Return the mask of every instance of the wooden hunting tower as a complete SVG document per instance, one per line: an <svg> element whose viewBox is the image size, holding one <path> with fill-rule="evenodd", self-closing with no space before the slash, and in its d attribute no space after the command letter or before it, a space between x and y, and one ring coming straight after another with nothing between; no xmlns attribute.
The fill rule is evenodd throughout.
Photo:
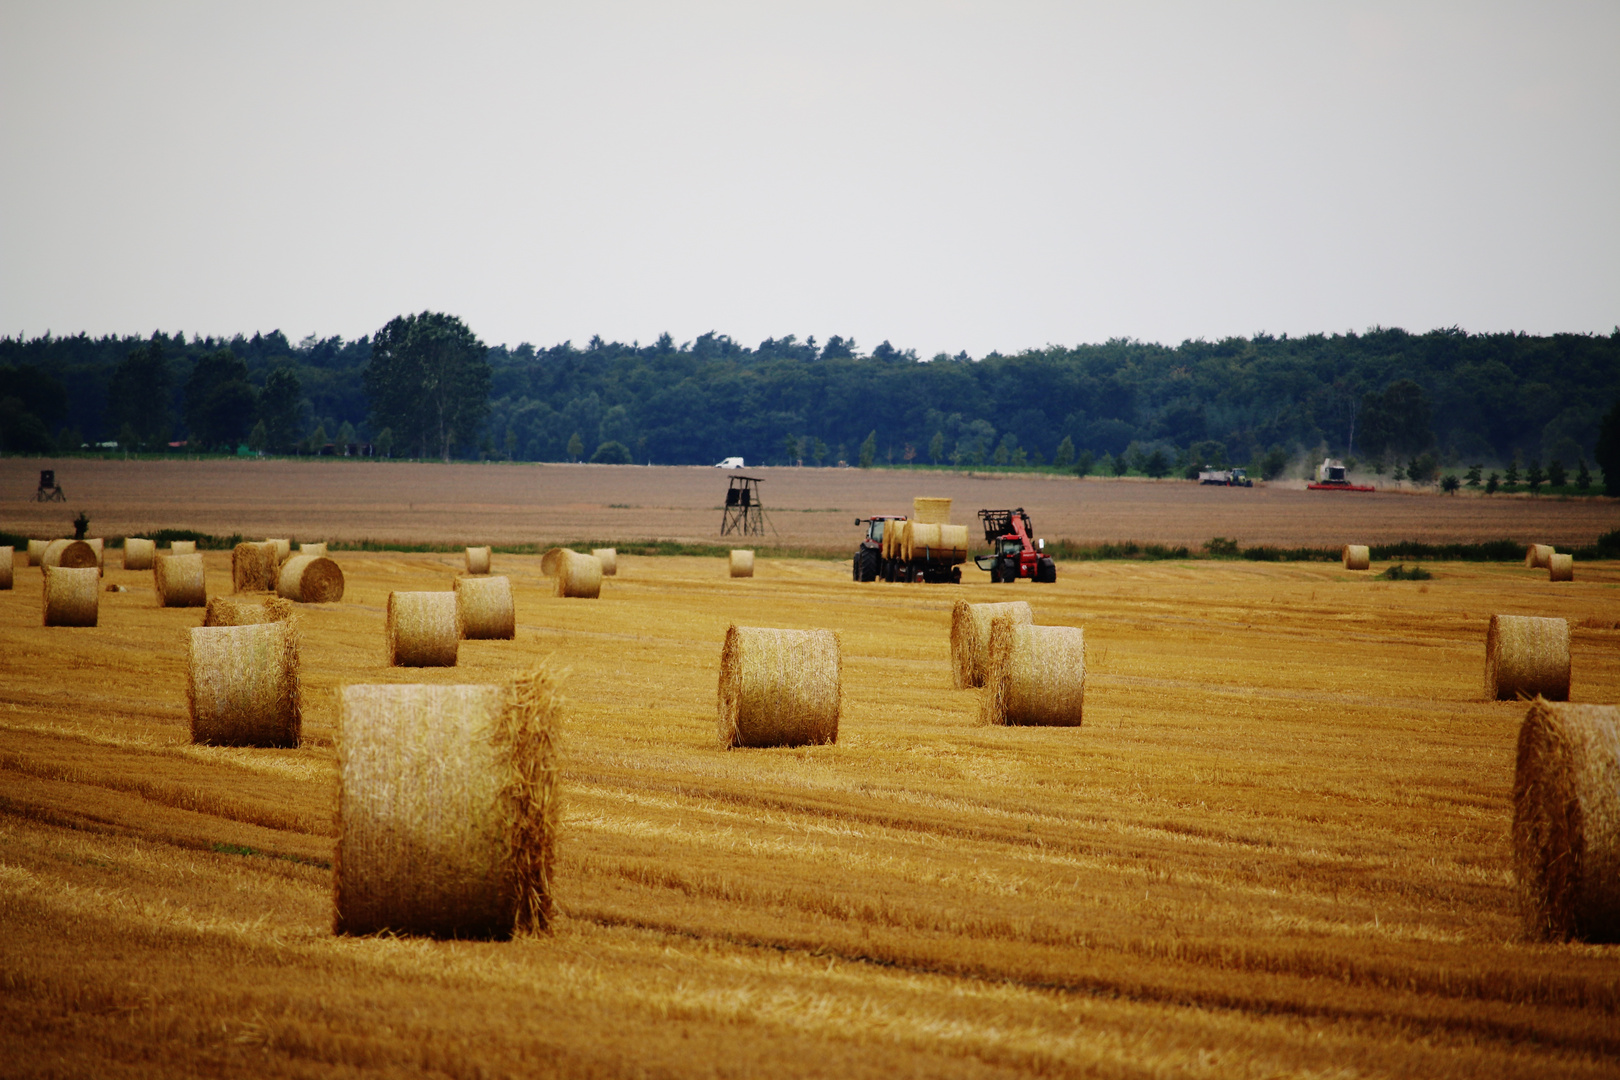
<svg viewBox="0 0 1620 1080"><path fill-rule="evenodd" d="M742 476L731 476L723 512L721 537L732 533L764 536L763 510L758 487L761 479Z"/></svg>

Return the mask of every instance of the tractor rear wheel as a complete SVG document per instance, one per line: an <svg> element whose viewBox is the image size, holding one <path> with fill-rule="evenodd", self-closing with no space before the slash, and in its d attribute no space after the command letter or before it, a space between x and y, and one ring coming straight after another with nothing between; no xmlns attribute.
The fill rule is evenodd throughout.
<svg viewBox="0 0 1620 1080"><path fill-rule="evenodd" d="M1055 562L1049 557L1041 557L1037 564L1036 581L1042 583L1055 583L1056 577Z"/></svg>
<svg viewBox="0 0 1620 1080"><path fill-rule="evenodd" d="M870 548L864 548L856 555L856 581L871 582L876 579L878 567L878 553Z"/></svg>

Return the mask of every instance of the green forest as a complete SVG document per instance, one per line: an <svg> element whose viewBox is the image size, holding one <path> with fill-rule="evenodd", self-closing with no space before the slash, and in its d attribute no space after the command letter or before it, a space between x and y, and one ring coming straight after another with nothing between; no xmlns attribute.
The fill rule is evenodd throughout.
<svg viewBox="0 0 1620 1080"><path fill-rule="evenodd" d="M0 338L0 440L8 453L51 453L83 447L162 452L179 443L188 452L340 453L351 443L397 457L706 464L734 454L756 463L1044 467L1112 469L1246 464L1267 475L1322 452L1385 468L1420 460L1426 473L1481 464L1490 469L1603 462L1604 423L1620 398L1620 327L1612 334L1471 334L1453 327L1415 335L1394 327L1345 334L1192 340L1169 346L1124 339L1003 354L921 357L886 341L867 351L848 338L769 338L750 348L718 332L677 344L667 333L651 344L606 342L487 346L454 316L427 314L398 318L368 338L309 337L295 344L278 331L225 338L175 335Z"/></svg>

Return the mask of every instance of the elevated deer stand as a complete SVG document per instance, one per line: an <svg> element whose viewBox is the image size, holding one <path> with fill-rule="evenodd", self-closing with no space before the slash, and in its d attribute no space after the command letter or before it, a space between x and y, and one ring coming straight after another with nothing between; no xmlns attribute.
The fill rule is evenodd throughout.
<svg viewBox="0 0 1620 1080"><path fill-rule="evenodd" d="M758 489L760 479L733 475L726 497L722 520L721 537L732 533L764 536L763 511Z"/></svg>
<svg viewBox="0 0 1620 1080"><path fill-rule="evenodd" d="M40 471L39 487L36 493L36 501L65 501L65 494L60 486L56 482L53 470L46 469Z"/></svg>

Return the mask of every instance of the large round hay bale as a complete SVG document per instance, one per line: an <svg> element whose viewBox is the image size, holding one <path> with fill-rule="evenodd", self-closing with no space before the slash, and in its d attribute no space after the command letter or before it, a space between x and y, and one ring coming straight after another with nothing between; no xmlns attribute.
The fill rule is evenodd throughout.
<svg viewBox="0 0 1620 1080"><path fill-rule="evenodd" d="M96 557L96 566L99 571L104 571L104 564L105 546L103 538L87 538L83 542L89 545L95 553Z"/></svg>
<svg viewBox="0 0 1620 1080"><path fill-rule="evenodd" d="M983 697L981 701L981 722L998 725L1078 726L1082 723L1085 669L1083 631L1078 627L1038 626L1018 623L1006 616L992 620Z"/></svg>
<svg viewBox="0 0 1620 1080"><path fill-rule="evenodd" d="M1568 581L1573 581L1573 554L1554 553L1549 559L1549 580L1553 582Z"/></svg>
<svg viewBox="0 0 1620 1080"><path fill-rule="evenodd" d="M1345 569L1352 570L1368 570L1370 565L1370 548L1366 545L1346 544L1342 550L1342 562Z"/></svg>
<svg viewBox="0 0 1620 1080"><path fill-rule="evenodd" d="M41 566L58 566L69 568L97 567L96 551L87 543L81 540L59 539L51 542L42 555Z"/></svg>
<svg viewBox="0 0 1620 1080"><path fill-rule="evenodd" d="M132 537L125 540L123 558L123 569L128 570L151 570L156 552L156 545L151 539Z"/></svg>
<svg viewBox="0 0 1620 1080"><path fill-rule="evenodd" d="M48 540L37 540L29 539L27 543L28 567L36 567L42 565L43 554L52 541Z"/></svg>
<svg viewBox="0 0 1620 1080"><path fill-rule="evenodd" d="M515 638L515 609L509 577L504 576L457 578L453 586L462 638L509 640Z"/></svg>
<svg viewBox="0 0 1620 1080"><path fill-rule="evenodd" d="M601 562L593 556L584 555L564 549L558 562L555 577L556 586L555 595L560 597L599 598L603 575Z"/></svg>
<svg viewBox="0 0 1620 1080"><path fill-rule="evenodd" d="M901 540L905 524L904 520L888 520L883 522L883 530L879 540L879 557L885 560L897 558L901 545Z"/></svg>
<svg viewBox="0 0 1620 1080"><path fill-rule="evenodd" d="M1534 544L1527 544L1525 564L1526 568L1539 568L1544 569L1548 567L1552 556L1556 551L1552 545Z"/></svg>
<svg viewBox="0 0 1620 1080"><path fill-rule="evenodd" d="M1027 625L1033 622L1031 606L1024 601L973 604L960 600L953 605L950 638L954 685L959 689L983 686L987 666L989 638L992 620L999 617L1011 618L1016 623Z"/></svg>
<svg viewBox="0 0 1620 1080"><path fill-rule="evenodd" d="M341 690L337 738L339 835L333 869L336 932L355 935L387 931L452 938L481 937L508 938L516 932L548 930L552 918L554 845L559 821L556 749L561 701L551 676L540 670L503 685L350 685Z"/></svg>
<svg viewBox="0 0 1620 1080"><path fill-rule="evenodd" d="M42 601L43 626L92 627L97 625L99 598L99 573L94 566L84 567L45 566L43 570L44 582Z"/></svg>
<svg viewBox="0 0 1620 1080"><path fill-rule="evenodd" d="M750 549L734 549L729 552L728 563L730 578L752 578L754 571L754 551Z"/></svg>
<svg viewBox="0 0 1620 1080"><path fill-rule="evenodd" d="M448 591L396 592L389 593L386 622L388 662L391 666L427 667L456 665L461 631L458 615L456 593Z"/></svg>
<svg viewBox="0 0 1620 1080"><path fill-rule="evenodd" d="M294 606L290 601L274 596L267 596L261 601L240 600L228 597L216 597L209 599L205 612L204 627L256 625L289 620L294 614Z"/></svg>
<svg viewBox="0 0 1620 1080"><path fill-rule="evenodd" d="M756 628L731 625L727 631L720 662L718 709L718 732L721 745L757 747L811 745L836 742L841 711L841 648L835 631Z"/></svg>
<svg viewBox="0 0 1620 1080"><path fill-rule="evenodd" d="M315 543L301 543L299 546L299 554L304 555L318 557L325 557L328 555L327 546L327 542L319 542Z"/></svg>
<svg viewBox="0 0 1620 1080"><path fill-rule="evenodd" d="M193 742L217 745L274 747L297 747L300 738L302 717L297 631L291 620L248 625L199 627L191 630L187 692Z"/></svg>
<svg viewBox="0 0 1620 1080"><path fill-rule="evenodd" d="M549 577L555 577L566 549L555 547L543 552L541 559L541 570L543 575Z"/></svg>
<svg viewBox="0 0 1620 1080"><path fill-rule="evenodd" d="M233 592L249 592L274 591L277 575L276 552L274 544L269 542L245 542L235 546L232 553Z"/></svg>
<svg viewBox="0 0 1620 1080"><path fill-rule="evenodd" d="M947 498L918 496L913 499L913 515L911 520L923 524L949 524L953 499Z"/></svg>
<svg viewBox="0 0 1620 1080"><path fill-rule="evenodd" d="M466 572L472 575L485 575L491 573L491 560L492 552L491 547L487 546L476 547L470 546L465 548Z"/></svg>
<svg viewBox="0 0 1620 1080"><path fill-rule="evenodd" d="M326 603L341 600L344 592L345 583L342 571L334 561L327 557L301 554L289 558L279 569L276 584L277 594L283 598L301 603Z"/></svg>
<svg viewBox="0 0 1620 1080"><path fill-rule="evenodd" d="M1528 711L1518 736L1512 835L1516 882L1525 933L1531 940L1620 942L1620 706L1555 704L1537 698Z"/></svg>
<svg viewBox="0 0 1620 1080"><path fill-rule="evenodd" d="M0 547L0 590L11 590L13 586L14 571L13 566L15 552L13 546L5 545Z"/></svg>
<svg viewBox="0 0 1620 1080"><path fill-rule="evenodd" d="M156 555L153 571L158 602L161 607L205 607L207 602L205 578L204 557L199 553L176 555Z"/></svg>
<svg viewBox="0 0 1620 1080"><path fill-rule="evenodd" d="M616 548L595 548L591 553L601 564L603 576L616 576Z"/></svg>
<svg viewBox="0 0 1620 1080"><path fill-rule="evenodd" d="M1568 701L1571 678L1570 634L1567 619L1493 615L1488 628L1486 642L1485 692L1488 699L1509 700L1539 696L1555 701Z"/></svg>
<svg viewBox="0 0 1620 1080"><path fill-rule="evenodd" d="M966 526L913 522L907 522L902 557L907 560L924 559L961 561L967 558L968 531Z"/></svg>
<svg viewBox="0 0 1620 1080"><path fill-rule="evenodd" d="M276 563L278 567L290 557L290 540L286 538L268 538L264 542L274 546Z"/></svg>
<svg viewBox="0 0 1620 1080"><path fill-rule="evenodd" d="M192 540L171 540L169 554L172 556L196 554L196 542Z"/></svg>

